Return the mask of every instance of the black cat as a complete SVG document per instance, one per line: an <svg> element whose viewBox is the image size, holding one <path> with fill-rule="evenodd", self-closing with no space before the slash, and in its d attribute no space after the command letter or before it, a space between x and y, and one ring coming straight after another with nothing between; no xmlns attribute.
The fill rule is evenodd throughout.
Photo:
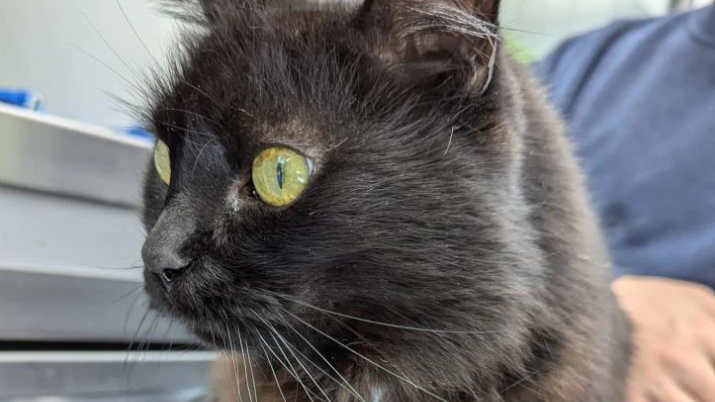
<svg viewBox="0 0 715 402"><path fill-rule="evenodd" d="M150 85L149 124L159 139L146 180L144 222L149 233L143 251L146 287L155 308L181 320L206 342L253 356L262 375L282 386L281 396L313 401L405 402L410 401L617 402L623 400L629 352L627 323L609 290L609 261L586 198L582 180L560 124L531 75L503 52L497 26L498 0L369 0L360 7L259 4L238 0L173 1L170 11L193 23L173 64Z"/></svg>

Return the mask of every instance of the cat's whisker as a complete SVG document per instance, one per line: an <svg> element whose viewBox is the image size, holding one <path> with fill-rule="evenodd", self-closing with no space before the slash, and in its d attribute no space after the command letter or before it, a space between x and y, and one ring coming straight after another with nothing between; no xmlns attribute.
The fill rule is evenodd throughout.
<svg viewBox="0 0 715 402"><path fill-rule="evenodd" d="M349 140L349 138L345 138L345 139L334 145L333 145L325 150L325 152L329 152L334 150L338 148L344 144Z"/></svg>
<svg viewBox="0 0 715 402"><path fill-rule="evenodd" d="M500 25L499 28L500 31L506 31L515 32L533 35L542 36L549 36L550 34L546 32L542 32L530 30L514 28L508 26Z"/></svg>
<svg viewBox="0 0 715 402"><path fill-rule="evenodd" d="M279 380L277 375L273 367L272 363L265 346L261 342L260 345L265 355L274 379L275 379L275 383L278 388L281 398L283 402L287 402L284 394L282 390L281 383Z"/></svg>
<svg viewBox="0 0 715 402"><path fill-rule="evenodd" d="M118 78L128 86L124 86L129 92L133 92L137 93L141 91L141 88L135 83L131 81L108 64L92 54L78 46L74 44L68 44L72 47L86 56L92 59L99 64L104 67Z"/></svg>
<svg viewBox="0 0 715 402"><path fill-rule="evenodd" d="M299 317L287 310L283 309L285 313L291 316L299 322L307 326L348 351L361 358L375 367L382 370L387 373L425 393L443 402L448 402L447 400L437 395L421 386L404 376L400 375L358 352L331 336L323 331L308 323Z"/></svg>
<svg viewBox="0 0 715 402"><path fill-rule="evenodd" d="M343 383L321 368L319 365L310 359L296 348L293 348L294 352L298 354L306 361L312 365L339 386L355 396L362 402L366 402L365 400L334 367L312 344L295 329L286 322L283 324L287 326L305 341L320 357L339 377L343 382ZM256 314L256 315L271 331L275 332L276 330L267 321Z"/></svg>
<svg viewBox="0 0 715 402"><path fill-rule="evenodd" d="M153 60L156 66L160 66L158 59L153 55L146 44L138 33L128 16L124 8L119 0L114 0L117 6L122 14L124 19L132 31L134 35L140 43L146 52Z"/></svg>
<svg viewBox="0 0 715 402"><path fill-rule="evenodd" d="M123 295L117 298L110 303L114 304L117 303L130 296L139 290L143 289L143 284L140 284L130 290Z"/></svg>
<svg viewBox="0 0 715 402"><path fill-rule="evenodd" d="M133 311L136 304L141 297L143 293L139 291L134 299L127 312L125 317L124 330L126 330L130 317ZM148 309L144 314L144 316L140 322L139 326L135 331L131 340L129 347L133 346L133 343L136 339L143 320L145 319L148 313Z"/></svg>
<svg viewBox="0 0 715 402"><path fill-rule="evenodd" d="M235 382L237 375L236 369L235 360L234 360L232 351L229 345L228 351L220 350L221 355L226 359L230 361L232 368L233 378ZM213 326L209 326L208 328L211 339L214 345L216 345L217 341ZM240 395L237 394L237 402L241 402ZM192 327L196 327L195 326L192 320ZM213 396L215 397L215 393Z"/></svg>
<svg viewBox="0 0 715 402"><path fill-rule="evenodd" d="M412 331L427 332L438 334L470 334L477 335L497 333L499 331L487 331L465 330L445 330L426 328L408 326L383 322L372 320L324 309L291 297L277 293L271 292L274 296L315 310L326 314L357 321L382 326Z"/></svg>
<svg viewBox="0 0 715 402"><path fill-rule="evenodd" d="M200 94L205 97L209 100L214 103L215 106L221 106L221 103L206 92L190 82L182 79L180 81L182 84L187 86L198 92Z"/></svg>
<svg viewBox="0 0 715 402"><path fill-rule="evenodd" d="M123 371L127 373L127 368L132 351L132 348L138 340L139 333L150 311L146 310L141 319L129 343L123 365ZM137 295L137 296L134 302L130 308L125 321L125 329L127 324L129 317L134 305L141 295L141 293Z"/></svg>
<svg viewBox="0 0 715 402"><path fill-rule="evenodd" d="M336 316L325 314L325 316L329 318L338 325L350 332L351 334L355 335L359 342L358 341L353 342L353 344L359 344L360 341L361 343L369 347L373 347L370 345L370 341L361 334L347 324L341 320Z"/></svg>
<svg viewBox="0 0 715 402"><path fill-rule="evenodd" d="M145 349L149 343L149 339L150 339L153 333L154 328L156 324L157 316L155 311L151 310L147 310L147 314L143 317L142 321L139 326L139 329L141 329L145 322L148 323L148 328L142 333L138 333L138 336L141 337L137 349L138 355L145 351Z"/></svg>
<svg viewBox="0 0 715 402"><path fill-rule="evenodd" d="M346 385L342 387L347 386L347 390L359 398L359 401L366 402L364 398L360 395L340 373L323 355L315 346L298 331L292 326L286 322L284 324L304 341L337 375L342 381ZM312 363L317 367L319 366L313 362L303 355L306 360ZM337 380L333 380L340 385L341 385ZM325 373L328 377L332 378L331 376ZM300 353L297 349L296 353Z"/></svg>
<svg viewBox="0 0 715 402"><path fill-rule="evenodd" d="M127 266L125 265L113 266L97 265L93 265L92 267L101 269L105 270L116 271L122 271L138 269L144 269L145 267L143 264L141 265L131 265Z"/></svg>
<svg viewBox="0 0 715 402"><path fill-rule="evenodd" d="M246 110L242 108L236 107L232 107L232 110L236 110L240 112L246 116L251 118L256 121L256 117L252 114L250 113Z"/></svg>
<svg viewBox="0 0 715 402"><path fill-rule="evenodd" d="M172 338L169 342L169 343L168 347L165 353L168 357L169 356L176 351L172 349L174 345L174 341ZM162 338L166 338L169 334L174 326L175 322L171 321L167 327L167 328Z"/></svg>
<svg viewBox="0 0 715 402"><path fill-rule="evenodd" d="M151 310L155 312L152 317L152 323L144 347L144 356L150 351L152 344L151 338L155 338L157 328L159 328L160 321L159 320L160 316L155 310Z"/></svg>
<svg viewBox="0 0 715 402"><path fill-rule="evenodd" d="M300 384L307 396L309 396L309 400L314 401L320 401L324 399L310 388L301 378L302 378L300 374L292 363L290 358L286 355L284 350L288 347L285 345L281 346L273 335L271 335L281 351L281 352L285 357L293 369L295 373L295 378L299 379ZM297 363L301 363L297 361L297 357L293 356Z"/></svg>
<svg viewBox="0 0 715 402"><path fill-rule="evenodd" d="M278 338L286 347L289 353L294 357L296 361L301 367L308 377L315 385L322 394L324 395L327 402L331 402L331 399L328 395L324 389L320 384L314 377L310 372L307 367L303 364L300 358L296 355L294 351L295 347L293 346L281 335L277 331L273 330L274 334L279 337Z"/></svg>
<svg viewBox="0 0 715 402"><path fill-rule="evenodd" d="M229 354L228 356L232 364L233 368L235 386L237 398L239 402L242 402L242 395L240 385L241 385L238 373L238 365L236 361L236 350L231 336L231 332L227 323L226 325L226 332L228 340L229 345Z"/></svg>
<svg viewBox="0 0 715 402"><path fill-rule="evenodd" d="M501 394L506 394L510 390L516 387L521 386L525 386L522 384L527 383L538 386L538 384L536 384L530 379L535 376L539 374L539 371L530 371L525 375L521 377L521 378L515 381L511 384L505 387L498 392Z"/></svg>
<svg viewBox="0 0 715 402"><path fill-rule="evenodd" d="M195 173L195 171L199 163L201 156L208 146L209 146L217 141L217 137L213 137L208 141L203 146L198 153L196 157L191 171L192 177Z"/></svg>
<svg viewBox="0 0 715 402"><path fill-rule="evenodd" d="M547 368L541 366L541 370L527 370L527 373L513 383L500 390L500 393L504 394L511 389L521 386L525 383L527 383L531 385L539 391L543 392L547 391L543 385L533 380L533 377L536 376ZM552 352L545 340L543 345L547 351L547 356L541 357L537 360L542 362L549 363L549 356ZM574 350L576 353L581 352L570 343L564 343L559 346L569 350Z"/></svg>
<svg viewBox="0 0 715 402"><path fill-rule="evenodd" d="M252 382L253 389L256 402L258 402L260 399L257 392L255 377L253 369L253 365L252 361L249 361L249 366L250 374ZM239 336L239 342L242 342L240 328L237 328L237 329ZM247 354L248 352L248 345L246 340L245 345L245 350Z"/></svg>
<svg viewBox="0 0 715 402"><path fill-rule="evenodd" d="M207 117L199 113L191 111L186 109L176 108L160 108L159 111L171 111L180 113L195 117L200 120L206 122L207 122L218 125L219 124L217 121Z"/></svg>
<svg viewBox="0 0 715 402"><path fill-rule="evenodd" d="M445 151L444 154L446 156L451 146L454 132L455 131L455 127L454 124L451 128L451 130L447 146Z"/></svg>
<svg viewBox="0 0 715 402"><path fill-rule="evenodd" d="M246 390L248 394L250 402L254 402L253 396L252 396L248 379L249 371L248 366L252 363L248 362L247 364L246 352L241 337L240 331L237 327L237 333L239 337L239 346L240 346L244 369L244 382L246 386ZM256 402L258 402L257 397L256 395Z"/></svg>
<svg viewBox="0 0 715 402"><path fill-rule="evenodd" d="M182 141L186 143L199 146L203 143L201 143L190 139L190 136L195 135L200 135L204 134L197 130L180 126L175 124L162 121L160 124L163 128L167 128L180 131L189 135L182 138Z"/></svg>
<svg viewBox="0 0 715 402"><path fill-rule="evenodd" d="M349 383L329 362L328 364L334 372L335 371L339 378L335 377L326 371L315 362L310 359L296 348L294 348L294 352L299 355L302 359L310 364L318 370L327 378L334 382L337 386L345 390L349 394L354 396L362 402L367 402Z"/></svg>
<svg viewBox="0 0 715 402"><path fill-rule="evenodd" d="M130 77L136 79L137 77L141 77L141 74L135 69L130 66L119 53L111 44L101 32L94 24L88 16L82 9L80 11L86 21L92 29L98 36L105 45L115 56L122 64L133 77Z"/></svg>
<svg viewBox="0 0 715 402"><path fill-rule="evenodd" d="M145 358L147 353L148 353L151 346L151 340L157 327L159 323L158 320L159 316L156 312L152 310L148 310L145 318L149 316L149 314L153 314L149 328L144 338L140 343L138 348L136 352L136 360L139 361L142 359L142 355L143 353ZM129 370L126 377L130 379L132 371L136 365L135 363Z"/></svg>
<svg viewBox="0 0 715 402"><path fill-rule="evenodd" d="M327 372L316 363L310 359L304 354L300 352L297 348L294 348L293 351L295 353L302 359L314 367L327 378L334 382L338 387L345 389L349 393L354 396L358 398L363 398L359 394L355 394L336 378Z"/></svg>
<svg viewBox="0 0 715 402"><path fill-rule="evenodd" d="M301 379L299 373L298 373L283 349L277 341L275 337L271 332L270 334L273 339L276 346L285 360L285 362L278 357L275 353L273 353L276 358L293 377L304 390L310 402L315 402L312 395L313 394L310 390L304 383ZM264 339L259 332L259 337L263 340L267 347L272 351L267 343ZM271 327L267 328L275 333L275 330ZM290 369L288 368L290 365Z"/></svg>
<svg viewBox="0 0 715 402"><path fill-rule="evenodd" d="M286 366L286 365L280 357L272 350L270 345L268 343L263 336L258 333L259 338L262 343L267 349L283 367L287 372L297 380L299 381L295 372ZM279 347L278 344L277 347Z"/></svg>

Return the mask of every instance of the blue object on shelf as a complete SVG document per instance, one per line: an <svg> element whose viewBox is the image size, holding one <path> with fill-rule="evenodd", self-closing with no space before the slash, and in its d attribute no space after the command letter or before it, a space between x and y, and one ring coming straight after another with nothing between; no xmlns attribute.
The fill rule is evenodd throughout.
<svg viewBox="0 0 715 402"><path fill-rule="evenodd" d="M131 127L123 130L123 132L131 136L139 138L148 140L153 141L154 137L151 133L140 127Z"/></svg>
<svg viewBox="0 0 715 402"><path fill-rule="evenodd" d="M42 111L44 106L42 97L31 91L19 89L14 89L0 88L0 102L12 105L37 111Z"/></svg>
<svg viewBox="0 0 715 402"><path fill-rule="evenodd" d="M44 105L42 97L32 91L20 89L16 89L0 88L0 103L10 104L11 105L36 111L43 111ZM154 142L154 137L152 134L141 127L137 126L132 126L130 127L124 127L114 130L121 135L127 135L150 142Z"/></svg>

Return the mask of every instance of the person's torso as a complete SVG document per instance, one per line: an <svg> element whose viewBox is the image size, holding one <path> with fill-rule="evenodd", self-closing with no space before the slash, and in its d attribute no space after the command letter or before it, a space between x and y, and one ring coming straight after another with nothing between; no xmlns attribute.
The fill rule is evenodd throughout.
<svg viewBox="0 0 715 402"><path fill-rule="evenodd" d="M622 273L665 276L696 281L715 287L715 28L700 26L708 21L715 25L715 6L708 10L650 21L620 23L578 39L563 47L556 63L549 65L549 60L536 68L551 90L554 101L567 120L570 134L587 177L592 198L604 228L617 269Z"/></svg>

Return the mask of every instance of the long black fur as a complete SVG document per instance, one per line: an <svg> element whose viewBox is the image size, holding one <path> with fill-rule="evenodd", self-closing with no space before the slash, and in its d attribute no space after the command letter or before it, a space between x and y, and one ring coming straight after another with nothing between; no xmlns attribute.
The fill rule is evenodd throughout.
<svg viewBox="0 0 715 402"><path fill-rule="evenodd" d="M582 181L559 122L531 75L500 50L497 26L498 1L374 0L361 7L283 7L232 0L206 0L196 3L175 0L172 10L197 26L186 35L174 64L149 86L149 125L171 150L172 181L165 187L151 165L146 178L144 221L149 235L145 247L146 287L156 308L178 318L207 342L229 349L247 348L271 377L269 366L299 377L306 389L293 382L301 399L384 402L435 401L616 402L622 400L628 360L627 324L608 289L609 263L599 231L588 208ZM251 161L260 150L275 143L291 147L313 158L316 171L306 191L290 206L278 209L265 205L251 193ZM167 293L156 276L158 257L168 253L187 264Z"/></svg>

